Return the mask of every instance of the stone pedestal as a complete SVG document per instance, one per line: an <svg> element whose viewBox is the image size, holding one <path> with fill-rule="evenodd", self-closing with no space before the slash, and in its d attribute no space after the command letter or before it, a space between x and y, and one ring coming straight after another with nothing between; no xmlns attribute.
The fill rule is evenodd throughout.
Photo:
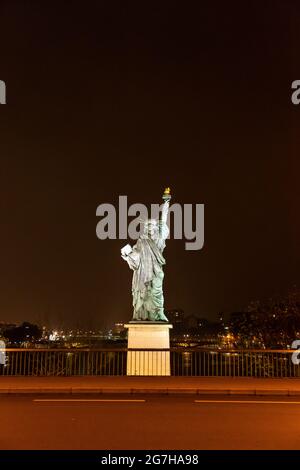
<svg viewBox="0 0 300 470"><path fill-rule="evenodd" d="M128 342L127 365L127 375L152 376L170 376L170 345L169 332L172 327L171 324L163 322L141 322L130 322L124 326L128 329Z"/></svg>

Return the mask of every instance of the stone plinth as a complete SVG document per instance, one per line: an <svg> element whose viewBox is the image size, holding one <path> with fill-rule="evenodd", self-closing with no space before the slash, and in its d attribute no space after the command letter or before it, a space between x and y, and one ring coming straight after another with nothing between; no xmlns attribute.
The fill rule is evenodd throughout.
<svg viewBox="0 0 300 470"><path fill-rule="evenodd" d="M131 322L125 325L125 328L128 328L128 342L127 365L127 375L154 376L170 376L170 343L169 332L172 327L171 324L163 322L140 322ZM141 349L138 351L133 351L136 349Z"/></svg>

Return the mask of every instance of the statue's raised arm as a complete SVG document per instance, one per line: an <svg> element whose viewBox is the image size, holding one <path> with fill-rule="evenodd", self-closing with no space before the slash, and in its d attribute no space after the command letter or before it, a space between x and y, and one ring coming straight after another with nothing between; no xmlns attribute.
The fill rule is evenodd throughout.
<svg viewBox="0 0 300 470"><path fill-rule="evenodd" d="M162 197L162 198L164 202L162 208L162 213L161 220L163 223L167 223L167 219L169 210L169 204L171 199L170 188L166 188Z"/></svg>
<svg viewBox="0 0 300 470"><path fill-rule="evenodd" d="M165 247L165 240L168 238L169 234L169 228L167 222L169 210L170 201L171 199L170 188L166 188L162 197L163 201L164 201L162 207L161 213L161 217L159 221L159 237L158 246L162 252Z"/></svg>

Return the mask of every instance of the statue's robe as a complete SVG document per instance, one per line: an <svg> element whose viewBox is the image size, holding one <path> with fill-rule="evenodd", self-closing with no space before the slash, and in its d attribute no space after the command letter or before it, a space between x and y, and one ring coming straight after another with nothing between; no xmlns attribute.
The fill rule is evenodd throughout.
<svg viewBox="0 0 300 470"><path fill-rule="evenodd" d="M161 236L162 231L156 241L145 236L141 236L138 240L132 251L127 257L127 261L130 267L134 271L132 284L133 304L134 309L133 320L168 321L164 313L163 280L164 276L163 267L165 260L162 254L165 244L165 236Z"/></svg>

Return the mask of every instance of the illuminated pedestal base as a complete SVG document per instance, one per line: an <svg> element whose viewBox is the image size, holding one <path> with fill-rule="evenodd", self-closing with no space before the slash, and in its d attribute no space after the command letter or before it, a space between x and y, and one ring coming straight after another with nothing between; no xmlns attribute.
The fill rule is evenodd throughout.
<svg viewBox="0 0 300 470"><path fill-rule="evenodd" d="M134 322L124 325L128 330L128 342L127 365L127 375L152 376L170 376L170 346L169 331L173 325L162 322L141 322ZM140 349L138 352L134 349ZM150 349L152 351L146 351Z"/></svg>

